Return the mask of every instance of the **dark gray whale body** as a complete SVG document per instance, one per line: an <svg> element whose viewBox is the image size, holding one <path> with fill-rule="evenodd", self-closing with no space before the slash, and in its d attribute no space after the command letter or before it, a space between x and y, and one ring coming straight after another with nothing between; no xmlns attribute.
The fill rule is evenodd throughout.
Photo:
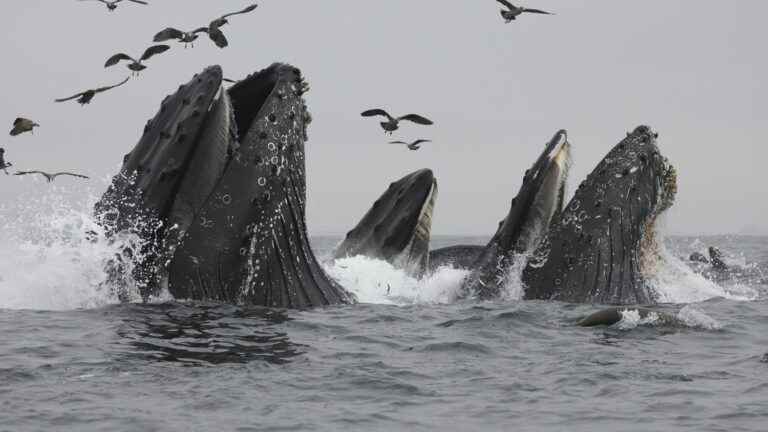
<svg viewBox="0 0 768 432"><path fill-rule="evenodd" d="M507 281L508 271L512 264L514 258L535 248L547 231L551 220L561 212L563 203L570 156L570 147L565 130L560 130L551 139L540 156L533 165L525 174L521 188L516 196L512 201L509 213L499 224L498 230L471 266L472 272L467 278L463 286L464 294L482 299L489 299L498 297Z"/></svg>
<svg viewBox="0 0 768 432"><path fill-rule="evenodd" d="M326 275L310 248L305 219L306 181L304 144L309 117L302 95L308 88L297 68L276 63L224 90L220 67L209 67L163 101L159 113L147 123L141 140L124 159L123 167L94 209L109 234L133 232L145 240L143 249L130 257L137 263L131 273L145 298L165 288L177 299L212 300L271 307L302 308L355 302L354 297ZM464 295L487 300L500 296L512 259L535 250L522 274L526 298L613 304L652 304L656 298L646 279L658 252L653 226L658 216L674 202L676 173L655 147L656 134L643 125L617 145L582 184L565 210L563 204L570 149L565 130L558 131L524 178L523 184L495 235L485 247L457 246L429 252L432 211L438 188L431 170L419 170L392 184L340 246L336 256L363 254L384 259L418 276L432 266L449 263L472 270L463 287ZM108 270L115 274L128 272L119 263Z"/></svg>
<svg viewBox="0 0 768 432"><path fill-rule="evenodd" d="M525 298L608 304L651 304L656 302L656 296L647 279L658 263L658 252L662 246L657 243L654 226L657 217L673 203L677 188L675 170L660 153L656 143L657 135L648 126L640 126L614 147L580 186L560 217L555 220L545 239L529 261L523 273L523 282L526 286Z"/></svg>
<svg viewBox="0 0 768 432"><path fill-rule="evenodd" d="M470 269L486 248L486 246L480 245L455 245L437 249L430 251L429 260L430 270L435 270L440 267L445 266L451 266L455 268L466 269Z"/></svg>
<svg viewBox="0 0 768 432"><path fill-rule="evenodd" d="M431 231L432 213L437 194L437 183L431 170L423 169L407 175L395 182L391 183L387 190L376 201L355 228L348 232L344 240L335 250L335 258L359 255L363 255L387 261L417 277L422 276L429 266L429 244Z"/></svg>
<svg viewBox="0 0 768 432"><path fill-rule="evenodd" d="M149 241L136 274L145 297L164 287L177 299L205 299L275 307L299 308L353 302L353 297L327 276L318 263L309 245L305 220L305 173L304 144L309 115L302 97L305 86L299 70L285 64L276 64L222 90L222 70L211 66L163 101L159 112L147 125L140 141L125 158L123 167L94 209L110 232L133 231Z"/></svg>

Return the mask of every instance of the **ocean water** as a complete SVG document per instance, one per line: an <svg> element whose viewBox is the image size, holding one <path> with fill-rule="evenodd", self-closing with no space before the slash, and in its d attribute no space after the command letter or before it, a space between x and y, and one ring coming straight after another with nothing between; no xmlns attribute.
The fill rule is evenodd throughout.
<svg viewBox="0 0 768 432"><path fill-rule="evenodd" d="M654 283L666 303L657 308L679 318L671 323L626 312L621 323L610 327L580 328L574 323L600 306L519 300L524 288L511 282L504 299L496 302L456 301L456 292L465 272L446 267L418 281L382 262L359 257L326 263L327 271L358 296L361 304L304 311L285 311L207 303L176 302L162 297L149 304L120 304L104 285L103 264L132 239L101 241L85 201L77 206L50 199L26 209L0 209L4 241L0 247L0 430L7 431L274 431L278 430L539 431L766 431L768 425L768 237L671 237ZM718 280L707 279L680 258L711 245L721 246L737 273ZM340 238L315 236L312 243L318 255L327 257ZM487 238L436 236L432 246L485 242Z"/></svg>

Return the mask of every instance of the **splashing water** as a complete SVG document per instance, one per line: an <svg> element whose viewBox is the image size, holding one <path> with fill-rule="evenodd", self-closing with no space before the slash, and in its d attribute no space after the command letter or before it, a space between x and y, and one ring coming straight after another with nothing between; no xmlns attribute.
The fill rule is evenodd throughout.
<svg viewBox="0 0 768 432"><path fill-rule="evenodd" d="M329 263L325 264L325 270L346 289L355 294L359 302L366 303L389 304L403 305L417 303L452 303L457 299L462 282L469 272L448 266L439 268L431 274L421 279L411 277L404 271L393 266L388 262L359 255L352 257L342 258Z"/></svg>
<svg viewBox="0 0 768 432"><path fill-rule="evenodd" d="M699 302L717 297L721 297L733 300L755 300L758 296L758 292L751 287L741 284L736 284L724 287L712 281L697 273L666 248L662 246L660 250L660 259L656 264L657 268L655 274L650 280L651 285L656 291L659 296L659 302L666 303L690 303Z"/></svg>
<svg viewBox="0 0 768 432"><path fill-rule="evenodd" d="M59 310L98 307L120 301L106 269L109 262L129 250L137 257L142 244L135 235L120 235L107 239L103 229L92 215L93 206L100 194L92 192L84 193L41 183L34 188L34 193L28 193L0 207L0 227L4 235L0 250L0 309L30 309ZM462 283L470 271L445 266L421 279L417 279L383 261L358 256L325 263L326 271L344 287L356 295L360 302L404 305L418 303L430 304L453 303L459 296ZM742 284L733 284L723 287L695 272L665 247L661 247L657 271L651 282L662 303L691 303L719 297L735 300L754 300L759 296L755 288ZM520 277L528 259L521 255L505 270L503 300L514 301L524 298L524 285ZM127 279L127 300L140 301L139 289ZM153 301L166 301L172 299L167 292ZM131 261L123 260L125 273L130 274Z"/></svg>
<svg viewBox="0 0 768 432"><path fill-rule="evenodd" d="M96 307L118 302L117 294L107 286L106 264L124 251L131 249L138 250L140 243L138 238L126 235L107 240L101 227L92 216L92 209L97 197L93 194L79 194L79 198L71 199L72 192L61 188L42 185L45 189L37 189L38 193L25 195L4 205L0 210L0 227L3 233L3 242L0 246L0 308L23 309L61 310ZM137 300L137 290L130 290L129 299Z"/></svg>
<svg viewBox="0 0 768 432"><path fill-rule="evenodd" d="M642 317L640 311L637 309L628 309L620 311L622 317L620 321L614 325L621 330L629 330L637 327L646 325L649 326L653 326L661 321L659 314L654 312L649 313L644 317Z"/></svg>

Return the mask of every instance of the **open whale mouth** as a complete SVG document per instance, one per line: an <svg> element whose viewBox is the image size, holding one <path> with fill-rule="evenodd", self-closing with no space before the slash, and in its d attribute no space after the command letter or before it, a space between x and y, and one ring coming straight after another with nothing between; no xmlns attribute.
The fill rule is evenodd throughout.
<svg viewBox="0 0 768 432"><path fill-rule="evenodd" d="M161 255L170 255L215 189L230 164L256 161L243 161L239 150L243 142L264 137L264 132L253 131L254 120L280 78L280 65L274 65L244 79L227 90L223 88L221 67L211 67L196 75L189 84L180 87L178 93L163 100L159 115L147 123L144 134L134 150L125 156L123 167L111 188L127 190L129 194L112 193L110 202L97 204L97 212L102 204L105 209L117 203L132 207L139 206L144 210L142 229L158 229L151 236L153 245ZM117 216L112 209L103 213L108 217ZM258 178L251 176L240 180L258 182ZM164 221L159 227L146 221ZM116 225L117 229L129 228Z"/></svg>
<svg viewBox="0 0 768 432"><path fill-rule="evenodd" d="M123 167L95 208L111 231L134 230L147 240L148 248L140 265L144 295L165 287L177 298L208 299L283 307L299 307L348 302L347 294L322 272L309 246L305 222L306 183L304 161L304 142L307 138L306 128L310 120L302 95L307 87L298 69L284 64L274 64L224 90L222 86L222 70L217 66L208 68L163 101L159 113L148 122L141 140L125 158ZM145 219L155 221L136 229L134 220Z"/></svg>
<svg viewBox="0 0 768 432"><path fill-rule="evenodd" d="M421 169L405 176L392 184L375 202L356 227L349 231L343 242L336 248L335 257L339 258L358 255L363 255L378 259L384 260L414 276L420 276L428 269L429 247L431 232L432 215L438 191L437 182L431 170Z"/></svg>

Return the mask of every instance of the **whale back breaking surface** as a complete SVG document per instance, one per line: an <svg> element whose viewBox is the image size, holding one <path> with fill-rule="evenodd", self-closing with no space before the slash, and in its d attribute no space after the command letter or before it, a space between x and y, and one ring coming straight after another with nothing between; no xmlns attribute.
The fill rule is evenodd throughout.
<svg viewBox="0 0 768 432"><path fill-rule="evenodd" d="M660 153L656 143L656 135L648 126L640 126L614 147L580 186L560 217L555 220L545 239L532 256L523 272L523 281L526 286L525 297L529 299L548 299L572 302L591 302L605 304L646 304L655 302L656 296L648 282L648 278L657 266L659 244L656 239L654 225L658 216L673 203L676 191L676 174L674 169Z"/></svg>
<svg viewBox="0 0 768 432"><path fill-rule="evenodd" d="M425 273L429 265L429 245L431 234L432 213L437 196L437 183L431 170L421 169L407 175L395 182L391 183L387 190L377 199L355 228L348 232L344 240L335 251L335 258L359 255L363 255L387 261L393 265L400 268L417 277Z"/></svg>
<svg viewBox="0 0 768 432"><path fill-rule="evenodd" d="M175 298L216 300L276 307L301 308L352 302L353 298L323 272L309 244L305 219L306 182L304 145L309 117L302 95L306 88L299 69L283 64L275 64L264 70L252 75L225 91L221 89L221 70L217 67L208 69L166 100L157 116L149 122L143 138L127 158L122 170L96 208L97 213L111 215L107 220L112 231L132 229L146 238L151 233L150 243L157 249L140 267L148 275L148 292L165 285ZM131 221L146 213L156 221L150 229L134 229ZM167 138L169 128L185 131L183 139ZM163 176L138 165L169 168ZM198 110L185 108L199 100ZM116 201L125 203L116 211Z"/></svg>
<svg viewBox="0 0 768 432"><path fill-rule="evenodd" d="M515 257L534 249L544 236L552 220L562 209L565 185L570 157L570 145L567 140L567 132L561 129L553 136L537 160L525 174L521 188L511 203L510 210L506 216L499 224L497 231L471 266L472 272L465 281L463 287L464 294L482 299L496 298L501 295Z"/></svg>

